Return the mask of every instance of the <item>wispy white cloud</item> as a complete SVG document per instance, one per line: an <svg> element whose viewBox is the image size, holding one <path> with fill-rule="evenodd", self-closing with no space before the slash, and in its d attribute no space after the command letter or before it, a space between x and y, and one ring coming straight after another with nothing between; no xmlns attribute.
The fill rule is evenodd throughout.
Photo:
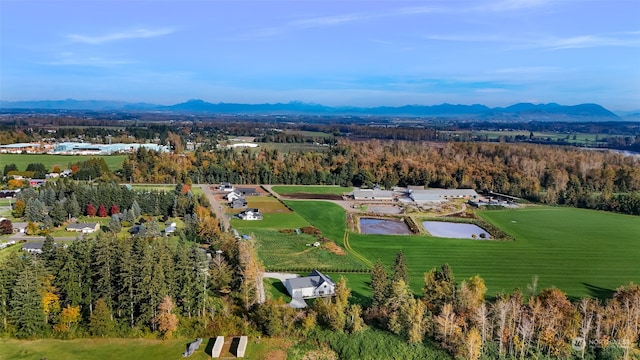
<svg viewBox="0 0 640 360"><path fill-rule="evenodd" d="M527 67L518 67L506 68L498 69L494 71L497 74L545 74L556 73L567 70L558 67L548 66L529 66Z"/></svg>
<svg viewBox="0 0 640 360"><path fill-rule="evenodd" d="M169 28L155 29L149 29L140 28L127 31L116 32L100 35L93 35L71 34L67 35L67 37L70 41L94 45L128 39L151 38L170 34L174 32L174 29Z"/></svg>
<svg viewBox="0 0 640 360"><path fill-rule="evenodd" d="M345 15L341 15L321 17L304 19L295 21L291 23L292 26L299 27L315 27L330 26L353 22L360 21L368 17L364 16L355 14L347 14Z"/></svg>
<svg viewBox="0 0 640 360"><path fill-rule="evenodd" d="M640 47L640 33L630 36L596 35L587 35L568 37L554 37L543 39L534 43L533 45L539 47L547 48L555 50L564 49L589 48L596 47Z"/></svg>
<svg viewBox="0 0 640 360"><path fill-rule="evenodd" d="M486 10L498 12L507 11L514 11L539 7L543 6L549 3L549 0L501 0L497 1L492 1L486 4L481 5L474 9L482 10Z"/></svg>
<svg viewBox="0 0 640 360"><path fill-rule="evenodd" d="M541 48L553 50L601 47L640 47L640 32L625 32L605 34L570 36L563 37L555 36L505 36L501 34L435 34L423 36L425 39L430 40L456 42L465 42L498 43L511 44L513 49Z"/></svg>
<svg viewBox="0 0 640 360"><path fill-rule="evenodd" d="M112 67L116 66L130 64L134 62L122 59L111 59L100 57L94 56L82 57L69 52L66 52L59 55L55 60L43 63L47 65L58 66L76 66L99 67Z"/></svg>

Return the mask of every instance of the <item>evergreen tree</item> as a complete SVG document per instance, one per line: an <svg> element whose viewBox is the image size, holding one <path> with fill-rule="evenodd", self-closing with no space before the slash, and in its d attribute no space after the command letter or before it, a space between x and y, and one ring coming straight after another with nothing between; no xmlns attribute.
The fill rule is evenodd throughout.
<svg viewBox="0 0 640 360"><path fill-rule="evenodd" d="M133 252L132 241L117 241L116 262L115 260L117 279L116 277L117 307L118 317L128 317L130 327L133 327L135 323L135 291L136 271L136 260ZM136 237L133 242L137 243L138 238Z"/></svg>
<svg viewBox="0 0 640 360"><path fill-rule="evenodd" d="M64 208L64 204L60 202L55 202L49 212L49 215L51 218L54 226L60 226L67 218L67 213Z"/></svg>
<svg viewBox="0 0 640 360"><path fill-rule="evenodd" d="M389 289L389 285L386 270L383 264L379 260L373 266L371 273L371 277L370 286L372 290L372 297L373 303L372 305L374 308L383 305L388 295Z"/></svg>
<svg viewBox="0 0 640 360"><path fill-rule="evenodd" d="M16 286L16 281L19 275L26 266L30 259L26 257L19 257L16 252L10 254L8 258L4 261L0 262L0 315L2 319L2 328L4 332L8 331L10 314L10 301L15 284Z"/></svg>
<svg viewBox="0 0 640 360"><path fill-rule="evenodd" d="M4 166L3 175L4 176L6 177L7 176L9 172L14 171L18 171L16 164L12 163Z"/></svg>
<svg viewBox="0 0 640 360"><path fill-rule="evenodd" d="M125 211L124 214L125 215L124 220L131 224L132 224L135 222L136 218L134 213L132 209L129 209Z"/></svg>
<svg viewBox="0 0 640 360"><path fill-rule="evenodd" d="M157 221L158 220L153 219L145 224L145 230L144 237L151 239L155 238L160 237L161 233L160 231L160 227Z"/></svg>
<svg viewBox="0 0 640 360"><path fill-rule="evenodd" d="M56 202L56 194L55 192L52 188L48 187L42 191L41 190L41 194L44 194L42 199L40 200L43 201L46 206L53 206Z"/></svg>
<svg viewBox="0 0 640 360"><path fill-rule="evenodd" d="M75 240L72 247L73 257L74 258L78 273L78 286L81 292L81 309L85 315L89 315L92 310L93 298L94 300L93 292L94 286L92 286L93 272L92 264L93 250L93 239L89 237L85 237Z"/></svg>
<svg viewBox="0 0 640 360"><path fill-rule="evenodd" d="M396 282L400 280L404 281L407 284L409 284L408 269L404 255L402 251L399 251L396 256L393 267L393 273L392 282Z"/></svg>
<svg viewBox="0 0 640 360"><path fill-rule="evenodd" d="M43 202L36 198L32 198L27 201L25 209L25 219L30 222L41 222L44 218L47 213Z"/></svg>
<svg viewBox="0 0 640 360"><path fill-rule="evenodd" d="M106 304L110 312L112 311L115 294L114 284L115 280L113 277L115 270L115 237L111 234L99 232L93 245L93 255L92 270L93 276L94 298L102 299Z"/></svg>
<svg viewBox="0 0 640 360"><path fill-rule="evenodd" d="M31 163L27 165L26 171L33 171L34 173L33 178L40 179L44 179L47 173L47 169L45 165L41 163Z"/></svg>
<svg viewBox="0 0 640 360"><path fill-rule="evenodd" d="M137 219L142 213L142 211L140 205L139 205L137 200L134 200L131 206L131 211L132 209L135 218Z"/></svg>
<svg viewBox="0 0 640 360"><path fill-rule="evenodd" d="M69 199L65 202L65 209L69 217L73 217L77 218L81 213L81 208L78 202L78 200L75 194L72 194Z"/></svg>
<svg viewBox="0 0 640 360"><path fill-rule="evenodd" d="M108 225L109 229L112 233L117 234L121 231L122 228L120 220L118 215L114 213L111 217Z"/></svg>
<svg viewBox="0 0 640 360"><path fill-rule="evenodd" d="M24 268L19 274L12 292L11 298L9 302L10 306L10 315L12 322L16 328L16 337L23 338L35 337L41 334L44 328L46 317L42 304L42 285L38 273L33 267L29 266Z"/></svg>
<svg viewBox="0 0 640 360"><path fill-rule="evenodd" d="M104 299L101 298L96 301L95 306L93 313L89 316L89 330L93 336L99 336L103 337L111 335L113 333L114 325L112 318L111 312Z"/></svg>
<svg viewBox="0 0 640 360"><path fill-rule="evenodd" d="M50 234L47 234L43 243L42 250L42 257L45 262L45 267L46 265L49 269L50 267L49 266L51 262L54 258L55 256L54 239Z"/></svg>

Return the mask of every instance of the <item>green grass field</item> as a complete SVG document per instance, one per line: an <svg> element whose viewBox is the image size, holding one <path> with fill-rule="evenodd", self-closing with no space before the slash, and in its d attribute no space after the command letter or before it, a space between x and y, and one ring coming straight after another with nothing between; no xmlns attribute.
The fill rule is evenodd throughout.
<svg viewBox="0 0 640 360"><path fill-rule="evenodd" d="M123 155L98 156L84 155L60 155L38 154L3 154L0 157L0 169L3 169L5 165L13 163L17 166L20 171L24 171L29 164L34 163L43 163L50 171L56 164L62 169L66 169L69 164L85 161L94 158L99 157L104 158L111 171L113 171L121 168L123 162L127 156Z"/></svg>
<svg viewBox="0 0 640 360"><path fill-rule="evenodd" d="M296 268L304 267L307 268L316 268L321 270L330 269L362 269L363 265L351 256L345 255L336 255L327 250L320 247L306 246L317 241L314 236L305 234L284 234L274 229L254 229L250 232L255 235L258 245L257 251L259 256L267 269Z"/></svg>
<svg viewBox="0 0 640 360"><path fill-rule="evenodd" d="M298 214L312 225L321 230L324 236L332 240L342 246L342 241L346 227L346 215L344 209L334 203L323 201L285 201L286 204Z"/></svg>
<svg viewBox="0 0 640 360"><path fill-rule="evenodd" d="M484 278L488 288L487 295L492 296L499 292L511 292L516 288L525 289L535 274L539 277L538 289L554 286L575 297L585 296L606 297L619 286L631 282L640 283L640 217L562 207L533 206L525 209L488 211L480 212L481 217L512 235L516 241L480 241L436 238L428 236L402 236L350 234L348 239L350 248L370 261L380 260L390 267L398 251L404 251L410 272L412 289L417 293L421 292L424 272L447 263L451 266L458 281L465 279L477 274ZM343 208L328 202L292 201L287 204L340 245L345 226ZM369 278L361 275L346 275L355 291L367 297L369 290L361 283Z"/></svg>
<svg viewBox="0 0 640 360"><path fill-rule="evenodd" d="M58 340L54 339L30 340L0 339L0 359L25 360L57 359L78 360L107 360L134 359L138 360L173 359L183 359L182 354L185 350L187 344L196 339L173 339L167 340L102 338L96 339ZM265 359L269 351L281 348L277 341L265 338L258 343L250 337L244 359ZM201 346L189 359L198 360L211 359L205 352L209 338L204 338ZM222 358L235 358L228 350L231 337L225 337L225 346L221 355Z"/></svg>
<svg viewBox="0 0 640 360"><path fill-rule="evenodd" d="M327 186L308 186L294 185L292 186L273 186L272 190L281 195L292 194L297 193L320 194L327 194L340 195L353 191L353 187Z"/></svg>

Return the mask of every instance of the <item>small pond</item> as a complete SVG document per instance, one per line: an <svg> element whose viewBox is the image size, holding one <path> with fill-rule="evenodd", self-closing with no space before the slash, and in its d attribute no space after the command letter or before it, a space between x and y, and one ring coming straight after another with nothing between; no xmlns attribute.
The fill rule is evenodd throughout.
<svg viewBox="0 0 640 360"><path fill-rule="evenodd" d="M412 234L409 228L405 222L398 220L385 219L371 218L360 218L359 220L360 232L363 234L373 234L396 235L403 235Z"/></svg>
<svg viewBox="0 0 640 360"><path fill-rule="evenodd" d="M424 221L422 223L425 229L434 237L453 238L463 238L474 239L474 234L476 239L483 240L481 234L484 234L484 239L487 240L491 238L490 234L480 227L474 224L458 223L434 221Z"/></svg>

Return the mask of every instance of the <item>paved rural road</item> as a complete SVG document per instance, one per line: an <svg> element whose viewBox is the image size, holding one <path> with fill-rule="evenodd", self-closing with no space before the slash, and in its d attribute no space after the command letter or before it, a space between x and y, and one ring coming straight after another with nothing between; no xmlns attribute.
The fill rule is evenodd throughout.
<svg viewBox="0 0 640 360"><path fill-rule="evenodd" d="M219 220L219 222L223 231L228 231L230 228L229 220L224 211L221 204L217 201L214 195L211 185L207 184L198 184L195 186L199 186L202 189L204 194L210 202L212 209L216 215Z"/></svg>

